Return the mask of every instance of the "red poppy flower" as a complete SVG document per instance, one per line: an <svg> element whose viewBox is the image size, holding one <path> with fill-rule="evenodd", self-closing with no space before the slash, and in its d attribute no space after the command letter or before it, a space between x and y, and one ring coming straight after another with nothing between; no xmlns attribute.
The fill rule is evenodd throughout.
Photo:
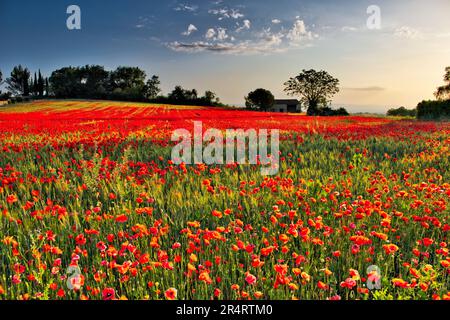
<svg viewBox="0 0 450 320"><path fill-rule="evenodd" d="M102 299L105 300L113 300L115 297L115 290L112 288L105 288L102 293Z"/></svg>
<svg viewBox="0 0 450 320"><path fill-rule="evenodd" d="M422 244L426 247L431 246L434 242L434 240L429 238L425 238L422 240Z"/></svg>
<svg viewBox="0 0 450 320"><path fill-rule="evenodd" d="M120 215L116 217L115 221L119 223L124 223L128 221L128 217L127 216L123 214L124 215Z"/></svg>
<svg viewBox="0 0 450 320"><path fill-rule="evenodd" d="M177 289L173 288L169 288L165 293L165 296L167 300L175 300L177 297Z"/></svg>
<svg viewBox="0 0 450 320"><path fill-rule="evenodd" d="M352 289L355 285L356 287L356 282L355 280L351 278L347 278L344 282L341 282L340 286L344 288Z"/></svg>
<svg viewBox="0 0 450 320"><path fill-rule="evenodd" d="M75 240L77 245L82 245L86 244L86 239L83 234L79 234L81 235L76 236Z"/></svg>
<svg viewBox="0 0 450 320"><path fill-rule="evenodd" d="M317 286L319 289L324 290L328 290L329 286L323 282L319 281L318 280Z"/></svg>
<svg viewBox="0 0 450 320"><path fill-rule="evenodd" d="M386 254L393 254L399 250L399 247L397 245L393 244L389 244L387 245L383 245L383 248Z"/></svg>
<svg viewBox="0 0 450 320"><path fill-rule="evenodd" d="M8 204L12 204L18 201L18 200L16 195L11 195L7 196L7 202Z"/></svg>
<svg viewBox="0 0 450 320"><path fill-rule="evenodd" d="M256 283L257 279L256 277L248 272L245 275L245 281L250 285L252 285Z"/></svg>
<svg viewBox="0 0 450 320"><path fill-rule="evenodd" d="M57 296L61 298L65 297L65 293L63 289L61 289L57 291Z"/></svg>

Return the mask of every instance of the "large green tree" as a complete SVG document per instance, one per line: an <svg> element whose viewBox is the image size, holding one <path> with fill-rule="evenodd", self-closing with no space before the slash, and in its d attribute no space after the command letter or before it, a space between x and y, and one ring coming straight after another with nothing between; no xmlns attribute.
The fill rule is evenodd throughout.
<svg viewBox="0 0 450 320"><path fill-rule="evenodd" d="M111 98L115 99L137 101L145 99L145 93L146 85L145 87L146 72L137 67L119 67L111 73L110 78L110 84Z"/></svg>
<svg viewBox="0 0 450 320"><path fill-rule="evenodd" d="M267 111L274 105L275 101L274 95L268 90L260 88L254 91L250 92L246 98L245 96L246 104L247 108L253 108L258 109L263 111Z"/></svg>
<svg viewBox="0 0 450 320"><path fill-rule="evenodd" d="M126 67L120 66L116 70L112 72L111 77L112 84L114 90L118 88L123 90L139 88L144 88L145 84L146 75L145 71L144 71L137 67Z"/></svg>
<svg viewBox="0 0 450 320"><path fill-rule="evenodd" d="M220 100L218 96L213 92L209 90L207 90L202 98L205 104L209 106L218 105L220 104Z"/></svg>
<svg viewBox="0 0 450 320"><path fill-rule="evenodd" d="M82 84L82 94L84 98L104 98L107 91L109 72L105 70L103 66L95 65L87 65L81 68L80 67L80 72Z"/></svg>
<svg viewBox="0 0 450 320"><path fill-rule="evenodd" d="M168 96L168 98L170 102L182 104L183 103L189 103L198 99L198 93L196 89L189 90L185 89L184 90L182 86L176 86Z"/></svg>
<svg viewBox="0 0 450 320"><path fill-rule="evenodd" d="M154 75L153 74L152 78L147 81L145 89L145 97L148 99L154 99L161 93L161 89L160 87L161 83L158 76Z"/></svg>
<svg viewBox="0 0 450 320"><path fill-rule="evenodd" d="M6 79L7 89L9 91L14 95L19 95L28 96L30 92L30 88L29 84L30 78L30 71L26 68L25 68L20 65L15 66L11 72L10 77Z"/></svg>
<svg viewBox="0 0 450 320"><path fill-rule="evenodd" d="M310 70L303 70L300 74L295 77L291 78L286 82L284 91L291 96L297 96L301 99L302 103L308 106L308 115L316 115L320 114L320 108L326 106L328 102L335 94L339 92L339 80L335 78L325 71L317 71L312 69Z"/></svg>
<svg viewBox="0 0 450 320"><path fill-rule="evenodd" d="M438 100L450 100L450 67L447 67L445 70L444 81L446 84L438 88L435 94Z"/></svg>
<svg viewBox="0 0 450 320"><path fill-rule="evenodd" d="M54 71L49 79L53 93L56 97L67 98L103 98L105 97L108 85L109 73L103 69L104 67L96 65L88 65L81 67L67 67ZM39 76L37 80L37 86L39 95L42 96L46 90L48 95L49 88L46 88L46 84L43 78L39 71Z"/></svg>
<svg viewBox="0 0 450 320"><path fill-rule="evenodd" d="M82 90L82 77L79 68L71 67L66 67L53 71L49 79L50 85L53 92L56 97L61 98L79 98Z"/></svg>

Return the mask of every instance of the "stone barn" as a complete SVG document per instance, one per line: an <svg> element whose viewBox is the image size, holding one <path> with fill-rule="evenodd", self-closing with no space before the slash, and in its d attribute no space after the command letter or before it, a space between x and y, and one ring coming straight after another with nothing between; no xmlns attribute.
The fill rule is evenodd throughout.
<svg viewBox="0 0 450 320"><path fill-rule="evenodd" d="M301 105L299 101L295 99L286 99L282 100L275 100L274 106L273 106L271 110L272 112L291 113L297 113L301 112Z"/></svg>

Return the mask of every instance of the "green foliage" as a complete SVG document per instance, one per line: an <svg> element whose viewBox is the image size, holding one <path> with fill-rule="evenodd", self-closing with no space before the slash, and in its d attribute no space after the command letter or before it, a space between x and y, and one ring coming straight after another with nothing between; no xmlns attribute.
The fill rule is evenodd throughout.
<svg viewBox="0 0 450 320"><path fill-rule="evenodd" d="M142 70L137 67L125 67L121 66L114 71L110 73L111 86L113 90L117 89L121 89L122 91L126 91L129 89L138 89L143 91L145 84L146 73Z"/></svg>
<svg viewBox="0 0 450 320"><path fill-rule="evenodd" d="M38 77L36 86L37 90L37 95L39 95L41 97L45 96L44 95L45 86L45 82L40 70L38 72Z"/></svg>
<svg viewBox="0 0 450 320"><path fill-rule="evenodd" d="M186 105L215 106L222 106L218 97L211 91L206 91L204 96L199 97L197 90L185 90L181 86L177 86L167 97L163 96L158 96L161 92L159 76L154 75L145 82L146 78L146 72L136 67L119 67L113 71L106 71L103 66L93 65L87 65L83 67L67 67L54 71L51 75L49 81L38 78L39 88L39 97L44 91L48 94L51 90L53 96L57 98L74 99L102 99L124 101L148 101L165 104Z"/></svg>
<svg viewBox="0 0 450 320"><path fill-rule="evenodd" d="M258 109L263 111L267 111L268 110L274 105L275 101L274 95L268 90L260 88L254 91L250 92L246 98L245 96L246 104L247 108L252 109Z"/></svg>
<svg viewBox="0 0 450 320"><path fill-rule="evenodd" d="M54 96L58 98L75 98L98 99L110 99L123 100L140 101L145 99L145 79L146 75L144 71L136 67L119 67L115 70L110 72L106 71L103 66L95 65L87 65L83 67L68 67L62 68L53 72L49 80L50 86L41 79L39 95L43 94L44 86L46 87L45 92L51 90Z"/></svg>
<svg viewBox="0 0 450 320"><path fill-rule="evenodd" d="M11 73L9 78L6 79L7 89L14 95L19 95L28 96L30 92L29 83L30 75L30 71L26 68L25 68L20 65L14 67Z"/></svg>
<svg viewBox="0 0 450 320"><path fill-rule="evenodd" d="M283 155L293 154L281 162L282 170L276 179L262 178L258 167L246 166L225 169L215 174L189 165L185 173L179 173L179 167L165 167L171 149L157 144L148 138L131 135L118 143L114 140L102 146L61 143L61 147L22 148L14 152L7 152L0 159L0 168L13 163L15 170L37 180L17 180L7 192L0 194L0 200L8 210L8 216L0 217L0 228L5 231L1 238L12 237L20 244L16 248L21 256L12 255L12 250L1 241L0 284L7 290L2 299L17 299L20 294L28 293L32 299L60 299L50 285L55 283L67 293L65 299L73 298L61 276L69 265L76 244L73 239L87 230L97 230L98 234L89 234L87 244L78 246L87 253L78 262L86 279L81 292L91 299L101 299L101 294L96 295L85 287L115 288L118 295L133 299L162 299L164 290L172 287L177 289L179 299L210 300L216 287L222 290L221 299L238 299L237 293L229 288L235 283L251 293L261 291L266 299L326 299L339 294L342 299L372 299L376 300L431 299L432 293L445 294L450 281L435 252L445 237L441 226L431 225L424 229L419 222L405 221L400 217L386 213L391 228L399 232L389 232L391 242L401 236L399 263L393 264L394 258L383 254L381 247L389 242L373 238L369 232L379 230L384 218L371 208L381 208L386 203L409 218L421 213L424 208L435 208L434 203L442 198L441 189L449 177L449 159L442 145L447 137L438 131L434 133L417 132L412 139L385 137L349 140L330 139L317 135L303 135L282 141L280 150ZM150 261L158 261L158 251L181 256L181 263L173 263L173 270L155 267L143 272L145 264L136 263L137 275L127 272L127 282L116 269L101 264L105 259L96 244L107 239L111 233L117 237L107 245L113 248L136 248L136 252L124 249L124 254L106 258L118 264L139 261L135 252L149 253ZM273 223L274 206L281 198L286 204L277 205L280 213L297 209L298 219L305 220L304 228L309 228L308 221L320 227L311 227L307 242L300 236L289 236L290 240L261 260L265 263L260 268L252 267L253 256L267 247L265 238L272 237L277 245L279 233L286 233L292 221L287 214L281 215L278 223ZM430 257L423 256L424 266L420 265L421 281L432 284L426 293L419 288L398 288L391 281L401 275L405 281L411 282L409 262L416 258L411 251L424 236L435 238L435 245L429 249ZM366 294L340 287L340 283L349 277L349 269L355 269L363 278L368 265L368 257L382 270L383 289ZM185 249L197 233L199 238L196 266L212 260L211 278L221 276L221 282L210 285L201 282L198 275L186 276L190 259ZM359 254L352 254L350 236L362 230L373 240L375 255L370 255L368 244ZM287 285L274 289L275 269L280 264L290 265L288 275L299 288L291 291ZM145 229L169 226L166 233L158 233L158 248L149 247L151 236L134 237L135 226L144 225ZM312 278L308 282L290 271L296 266L291 258L294 253L308 252L307 260L298 267ZM11 285L12 266L30 261L20 284ZM67 209L67 215L60 219L47 211L48 199L54 200L54 205ZM35 201L33 209L25 213L23 206L31 197L32 190L39 190L41 194ZM206 245L206 235L219 228L227 230L221 234L224 240L211 239ZM253 253L229 248L238 241L246 245L255 245ZM59 273L53 275L51 267L39 268L40 264L52 266L56 257L62 260ZM237 225L237 220L252 228L238 233L226 229ZM253 286L246 285L244 273L248 271L259 279ZM424 180L437 185L435 194L419 187ZM200 227L193 232L183 233L189 221L198 221ZM50 244L63 250L58 257L42 249ZM19 203L9 205L5 199L10 192L17 193ZM223 212L229 208L233 212L219 219L210 215L212 210ZM126 212L129 220L126 224L116 223L113 218ZM152 215L138 214L137 210L148 206L153 208ZM334 213L343 212L348 208L356 212L337 219ZM34 139L17 135L13 141L30 143ZM428 150L437 157L416 157L422 150ZM52 174L56 177L52 183L41 183L40 179ZM369 213L359 220L353 217L364 207ZM50 230L56 232L55 240L49 243L45 233ZM356 228L348 234L338 231L353 223ZM92 270L108 275L97 283ZM324 291L317 287L317 281L324 281L331 289ZM446 211L434 211L437 220L446 219ZM406 197L395 196L399 190L411 190L411 195ZM326 239L326 245L312 245L313 238ZM142 195L153 201L140 204L135 200ZM144 163L153 163L158 170L146 171ZM207 179L216 191L212 195L204 184ZM41 219L35 219L29 212L44 212ZM64 133L60 141L73 140L73 135ZM26 276L32 272L38 281L27 281ZM417 209L410 205L420 200L425 204ZM422 270L428 263L434 267L428 274ZM343 253L339 258L331 256L336 249ZM85 213L94 207L102 208L100 212ZM414 174L405 179L408 168L413 168ZM358 288L364 288L364 280L356 280ZM183 248L171 249L174 242L179 242ZM329 277L323 274L324 267L333 272ZM158 289L147 287L150 282L159 285ZM368 192L369 187L380 190L374 194ZM130 235L126 238L117 238L118 234ZM217 256L224 263L214 263ZM37 261L36 252L43 252ZM86 190L79 188L84 184L88 185ZM296 203L293 209L288 202ZM348 170L351 163L356 168ZM386 153L397 159L387 158ZM290 250L284 253L282 246ZM429 143L430 139L440 143ZM21 224L14 223L20 218Z"/></svg>
<svg viewBox="0 0 450 320"><path fill-rule="evenodd" d="M450 100L445 101L423 101L418 105L417 110L417 115L418 119L450 119Z"/></svg>
<svg viewBox="0 0 450 320"><path fill-rule="evenodd" d="M416 109L412 109L410 110L405 108L405 107L402 107L398 108L393 108L389 110L388 109L387 116L407 117L416 117L417 113L417 111Z"/></svg>
<svg viewBox="0 0 450 320"><path fill-rule="evenodd" d="M442 86L438 87L437 91L436 91L435 95L438 100L450 100L450 67L447 67L445 70L444 81L446 84Z"/></svg>
<svg viewBox="0 0 450 320"><path fill-rule="evenodd" d="M208 106L223 106L220 100L214 92L210 91L206 91L203 97L199 97L196 89L188 90L180 86L176 86L172 92L167 96L161 96L156 98L151 101L162 104L185 105Z"/></svg>
<svg viewBox="0 0 450 320"><path fill-rule="evenodd" d="M336 110L333 109L327 106L325 106L317 109L314 115L319 116L349 116L349 114L347 110L346 109L342 107Z"/></svg>
<svg viewBox="0 0 450 320"><path fill-rule="evenodd" d="M155 99L159 95L161 91L160 87L161 83L158 76L154 75L152 78L147 81L145 91L145 97L148 99Z"/></svg>
<svg viewBox="0 0 450 320"><path fill-rule="evenodd" d="M312 69L310 70L303 70L298 76L291 78L286 82L284 91L291 96L299 96L302 102L308 106L308 115L320 115L320 108L326 106L328 102L335 94L339 92L339 80L333 77L325 71L317 71Z"/></svg>

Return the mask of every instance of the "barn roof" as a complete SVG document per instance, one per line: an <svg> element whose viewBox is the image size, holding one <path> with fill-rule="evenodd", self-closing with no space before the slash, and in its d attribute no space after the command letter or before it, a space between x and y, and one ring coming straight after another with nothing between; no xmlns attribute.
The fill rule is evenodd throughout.
<svg viewBox="0 0 450 320"><path fill-rule="evenodd" d="M296 99L278 99L280 100L275 100L275 104L285 104L289 105L296 104L296 105L301 103Z"/></svg>

